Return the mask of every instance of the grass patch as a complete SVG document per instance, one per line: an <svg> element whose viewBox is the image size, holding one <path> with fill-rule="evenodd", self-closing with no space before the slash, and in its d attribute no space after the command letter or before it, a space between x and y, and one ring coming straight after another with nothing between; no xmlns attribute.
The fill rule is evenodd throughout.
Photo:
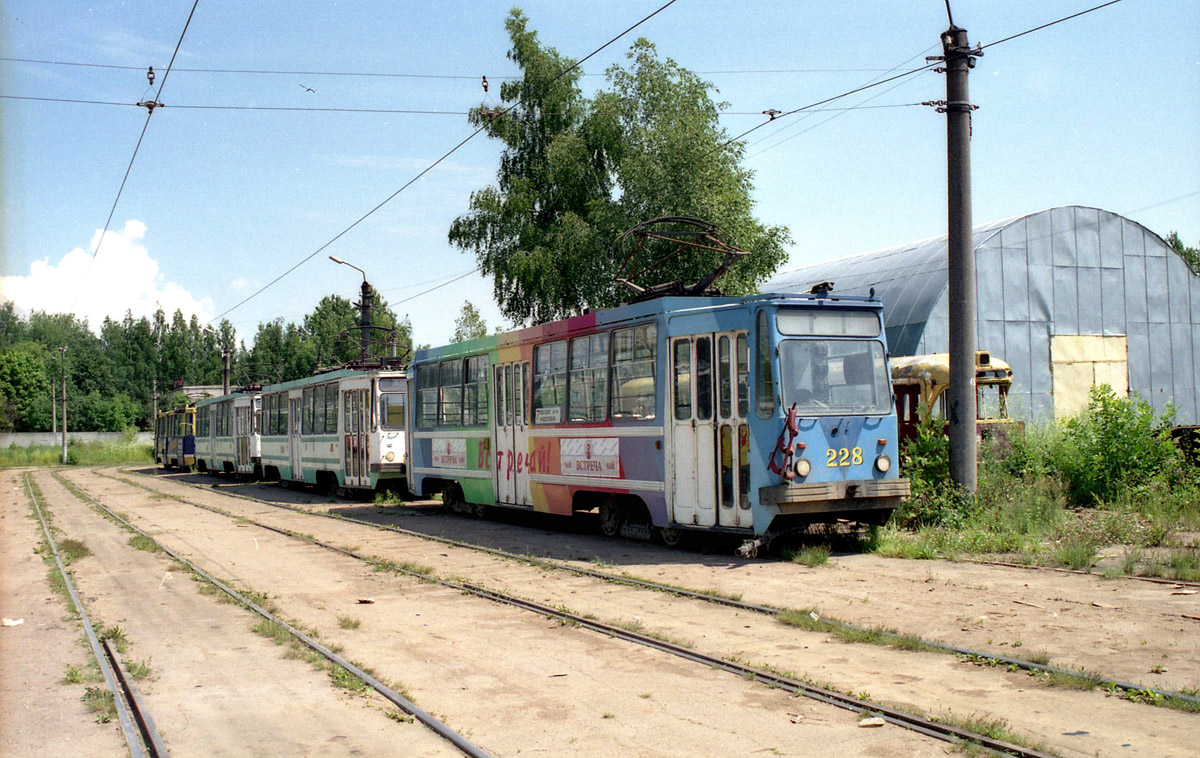
<svg viewBox="0 0 1200 758"><path fill-rule="evenodd" d="M85 679L84 670L72 664L68 664L65 670L64 675L60 682L67 685L84 683Z"/></svg>
<svg viewBox="0 0 1200 758"><path fill-rule="evenodd" d="M127 663L126 668L128 675L135 680L140 681L149 677L152 671L149 665L149 661L144 660L131 663Z"/></svg>
<svg viewBox="0 0 1200 758"><path fill-rule="evenodd" d="M395 561L388 559L376 557L369 557L368 560L377 571L384 571L396 573L405 573L416 574L422 576L431 576L434 572L432 567L409 561Z"/></svg>
<svg viewBox="0 0 1200 758"><path fill-rule="evenodd" d="M118 716L113 693L107 689L96 687L88 687L81 699L87 711L94 714L97 723L107 723Z"/></svg>
<svg viewBox="0 0 1200 758"><path fill-rule="evenodd" d="M1095 542L1084 535L1073 534L1064 539L1052 552L1050 558L1053 564L1076 570L1089 570L1094 562L1097 546Z"/></svg>
<svg viewBox="0 0 1200 758"><path fill-rule="evenodd" d="M367 684L352 673L347 669L339 665L331 664L329 671L329 675L331 680L336 687L347 690L356 694L364 694L370 689Z"/></svg>
<svg viewBox="0 0 1200 758"><path fill-rule="evenodd" d="M111 442L80 442L68 440L67 465L91 466L96 465L153 463L154 459L152 443L136 443L133 433L127 433L124 439ZM62 464L62 444L52 445L19 446L14 443L7 448L0 448L0 467L53 466Z"/></svg>
<svg viewBox="0 0 1200 758"><path fill-rule="evenodd" d="M361 625L361 620L346 616L339 616L338 619L339 626L343 629L351 630L358 629Z"/></svg>
<svg viewBox="0 0 1200 758"><path fill-rule="evenodd" d="M1003 719L974 715L963 717L948 713L938 716L932 716L931 720L957 727L981 736L1042 752L1050 752L1045 744L1039 741L1029 739L1013 731L1008 722Z"/></svg>
<svg viewBox="0 0 1200 758"><path fill-rule="evenodd" d="M153 553L162 551L159 545L151 538L147 536L139 534L135 534L128 539L128 544L136 549Z"/></svg>
<svg viewBox="0 0 1200 758"><path fill-rule="evenodd" d="M125 632L118 626L108 626L100 629L97 633L98 640L102 642L107 641L111 642L119 653L124 654L128 648L129 643Z"/></svg>
<svg viewBox="0 0 1200 758"><path fill-rule="evenodd" d="M276 644L283 645L287 644L294 639L289 630L282 623L267 619L261 619L252 629L252 631L275 642Z"/></svg>
<svg viewBox="0 0 1200 758"><path fill-rule="evenodd" d="M826 633L844 642L882 645L902 650L930 652L945 652L918 637L901 633L893 629L881 627L864 628L847 625L820 617L815 611L793 611L781 612L776 618L782 623L816 632Z"/></svg>
<svg viewBox="0 0 1200 758"><path fill-rule="evenodd" d="M71 565L75 560L92 555L90 549L82 542L78 540L68 538L59 540L57 545L59 554L62 558L65 565Z"/></svg>
<svg viewBox="0 0 1200 758"><path fill-rule="evenodd" d="M1076 417L1062 422L1028 426L982 445L977 490L972 496L955 492L948 483L947 448L940 420L922 424L916 440L906 444L902 457L902 474L912 481L912 496L864 550L895 557L914 559L996 555L1007 561L1093 571L1101 546L1125 545L1124 557L1102 564L1106 576L1156 574L1181 579L1200 576L1200 556L1174 550L1162 560L1146 560L1144 548L1176 548L1177 533L1200 529L1200 469L1185 461L1164 430L1171 428L1171 415L1155 417L1150 406L1136 397L1118 398L1107 386L1094 389L1088 406Z"/></svg>
<svg viewBox="0 0 1200 758"><path fill-rule="evenodd" d="M399 710L389 710L385 712L386 717L394 721L401 723L414 723L414 717Z"/></svg>
<svg viewBox="0 0 1200 758"><path fill-rule="evenodd" d="M786 548L781 551L780 555L783 560L803 565L811 568L826 564L829 559L831 552L830 546L822 544L802 547L798 549Z"/></svg>

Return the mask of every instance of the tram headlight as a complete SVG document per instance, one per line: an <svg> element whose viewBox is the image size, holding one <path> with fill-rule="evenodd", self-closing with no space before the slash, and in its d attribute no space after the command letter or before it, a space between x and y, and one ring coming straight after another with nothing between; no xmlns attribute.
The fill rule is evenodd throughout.
<svg viewBox="0 0 1200 758"><path fill-rule="evenodd" d="M388 462L393 462L395 459L395 453L390 451L385 454L384 458Z"/></svg>
<svg viewBox="0 0 1200 758"><path fill-rule="evenodd" d="M875 461L875 466L881 473L885 473L890 469L891 465L890 457L885 454L880 454Z"/></svg>
<svg viewBox="0 0 1200 758"><path fill-rule="evenodd" d="M802 478L808 476L811 471L811 464L809 460L805 458L798 459L794 466L794 470L797 476Z"/></svg>

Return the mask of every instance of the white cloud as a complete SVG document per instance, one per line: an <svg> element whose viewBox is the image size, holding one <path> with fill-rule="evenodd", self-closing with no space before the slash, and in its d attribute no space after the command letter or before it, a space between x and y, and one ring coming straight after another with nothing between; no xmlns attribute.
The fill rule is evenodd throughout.
<svg viewBox="0 0 1200 758"><path fill-rule="evenodd" d="M253 283L248 279L244 277L238 277L231 282L229 286L231 290L239 291L244 290L252 286Z"/></svg>
<svg viewBox="0 0 1200 758"><path fill-rule="evenodd" d="M214 309L211 297L196 298L184 286L167 280L160 272L160 267L141 242L147 229L144 223L130 219L121 231L111 230L106 234L97 256L92 257L102 230L96 230L87 248L74 248L53 265L48 258L31 263L29 276L0 276L0 301L11 300L20 313L39 310L55 313L70 312L86 320L94 331L98 331L105 316L121 319L128 310L136 317L151 316L160 306L169 318L178 308L187 318L194 314L203 322L211 318Z"/></svg>

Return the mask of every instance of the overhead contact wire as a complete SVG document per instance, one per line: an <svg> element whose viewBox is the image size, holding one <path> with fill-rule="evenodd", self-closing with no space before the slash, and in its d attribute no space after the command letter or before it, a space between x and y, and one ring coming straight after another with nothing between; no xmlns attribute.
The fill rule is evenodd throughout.
<svg viewBox="0 0 1200 758"><path fill-rule="evenodd" d="M334 237L267 284L209 321L211 325L251 300L306 263L372 215L422 177L486 129L486 122L478 128L422 171ZM626 29L578 61L567 67L552 79L550 83L555 82L627 34L675 3L678 0L670 0L663 5ZM515 108L515 104L501 111L498 115L506 114Z"/></svg>

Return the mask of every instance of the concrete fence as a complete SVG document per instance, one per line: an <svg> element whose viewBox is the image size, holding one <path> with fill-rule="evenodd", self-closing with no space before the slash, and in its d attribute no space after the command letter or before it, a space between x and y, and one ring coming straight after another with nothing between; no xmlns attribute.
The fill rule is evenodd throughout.
<svg viewBox="0 0 1200 758"><path fill-rule="evenodd" d="M0 447L5 448L15 445L19 447L44 446L61 446L61 433L44 432L42 433L0 433ZM120 432L68 432L69 440L77 443L90 442L119 442L125 438L125 434ZM153 432L139 432L134 434L134 442L152 445L153 439Z"/></svg>

